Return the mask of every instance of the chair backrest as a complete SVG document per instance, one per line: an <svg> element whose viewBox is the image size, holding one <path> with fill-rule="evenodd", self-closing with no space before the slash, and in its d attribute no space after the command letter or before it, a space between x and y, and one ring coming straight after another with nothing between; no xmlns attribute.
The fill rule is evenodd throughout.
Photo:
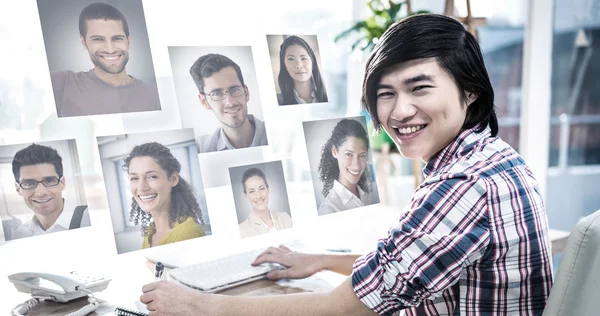
<svg viewBox="0 0 600 316"><path fill-rule="evenodd" d="M580 220L575 227L568 240L557 272L555 281L543 315L547 316L562 315L600 315L600 210Z"/></svg>

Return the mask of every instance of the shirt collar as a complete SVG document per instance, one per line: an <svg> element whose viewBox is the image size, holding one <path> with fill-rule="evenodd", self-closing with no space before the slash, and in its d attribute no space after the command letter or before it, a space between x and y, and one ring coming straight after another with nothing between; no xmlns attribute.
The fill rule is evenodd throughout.
<svg viewBox="0 0 600 316"><path fill-rule="evenodd" d="M272 227L268 227L256 213L252 210L249 215L248 217L251 223L255 225L258 225L263 226L267 228L271 228ZM275 219L272 212L269 210L270 215L273 223L273 227L275 227Z"/></svg>
<svg viewBox="0 0 600 316"><path fill-rule="evenodd" d="M475 131L481 126L479 125L475 126L475 127L461 131L455 139L447 146L432 157L426 164L423 170L425 177L427 177L437 170L467 153L470 152L475 145L482 140L491 137L491 128L488 126L480 132Z"/></svg>
<svg viewBox="0 0 600 316"><path fill-rule="evenodd" d="M354 193L353 193L344 186L337 180L334 180L333 185L333 189L337 194L340 198L342 202L344 205L348 203L352 198L357 198L362 201L365 194L365 193L357 184L357 190L358 188L360 198L355 196Z"/></svg>
<svg viewBox="0 0 600 316"><path fill-rule="evenodd" d="M63 209L54 224L44 231L44 230L41 226L39 221L35 215L33 216L29 226L29 232L39 232L43 233L46 232L50 232L58 230L68 230L70 226L71 219L72 219L74 207L73 209L71 205L66 205L65 199L63 199Z"/></svg>
<svg viewBox="0 0 600 316"><path fill-rule="evenodd" d="M264 124L259 120L255 118L252 114L248 114L247 118L254 128L254 133L252 142L249 147L255 146L260 140L258 138L263 134L265 129ZM216 144L217 151L228 150L236 149L230 143L227 137L224 132L222 126L219 130L219 136L217 142L217 146Z"/></svg>
<svg viewBox="0 0 600 316"><path fill-rule="evenodd" d="M299 96L295 89L293 89L294 97L298 104L307 104L307 102ZM314 88L311 93L312 101L311 103L317 103L318 101L316 98L316 94Z"/></svg>

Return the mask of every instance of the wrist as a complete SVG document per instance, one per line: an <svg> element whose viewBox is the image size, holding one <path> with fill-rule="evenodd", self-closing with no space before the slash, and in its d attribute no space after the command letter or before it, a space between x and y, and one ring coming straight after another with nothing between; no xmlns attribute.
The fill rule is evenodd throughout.
<svg viewBox="0 0 600 316"><path fill-rule="evenodd" d="M319 259L315 261L318 262L317 271L318 272L325 270L327 270L331 271L336 269L336 260L335 256L327 254L321 254L317 255Z"/></svg>

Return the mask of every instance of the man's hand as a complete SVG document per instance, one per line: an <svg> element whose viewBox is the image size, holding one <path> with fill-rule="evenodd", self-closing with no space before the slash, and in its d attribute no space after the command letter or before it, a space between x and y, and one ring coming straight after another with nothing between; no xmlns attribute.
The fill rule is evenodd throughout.
<svg viewBox="0 0 600 316"><path fill-rule="evenodd" d="M299 253L291 250L285 246L281 245L278 247L270 247L258 256L252 264L253 265L259 265L265 263L276 263L288 268L284 270L275 270L268 273L267 277L274 280L286 278L293 279L299 279L308 277L322 270L323 268L319 255Z"/></svg>
<svg viewBox="0 0 600 316"><path fill-rule="evenodd" d="M149 316L202 315L213 315L211 310L214 306L211 302L212 295L204 294L198 292L194 290L174 282L166 281L161 281L144 285L142 289L143 293L140 297L140 301L145 304L149 312Z"/></svg>

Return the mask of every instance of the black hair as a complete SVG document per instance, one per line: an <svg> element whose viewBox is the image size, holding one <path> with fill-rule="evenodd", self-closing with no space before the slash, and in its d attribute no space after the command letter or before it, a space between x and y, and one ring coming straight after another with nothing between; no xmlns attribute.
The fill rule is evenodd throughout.
<svg viewBox="0 0 600 316"><path fill-rule="evenodd" d="M246 193L246 187L245 183L250 177L257 176L261 177L264 181L265 184L268 189L269 186L266 177L264 173L261 169L257 168L251 168L246 170L243 174L241 182L243 186L243 192Z"/></svg>
<svg viewBox="0 0 600 316"><path fill-rule="evenodd" d="M238 64L229 58L223 55L211 53L200 57L194 62L190 69L190 73L200 93L204 93L204 78L207 78L226 67L232 67L236 72L238 78L242 85L245 86L245 84L241 70Z"/></svg>
<svg viewBox="0 0 600 316"><path fill-rule="evenodd" d="M300 45L307 51L311 59L312 65L312 80L314 87L316 98L319 102L327 102L328 100L326 90L319 69L315 53L305 40L297 36L288 36L283 42L280 47L279 59L280 61L280 69L278 77L278 82L281 92L283 102L279 105L298 104L294 96L294 82L285 65L285 57L287 48L292 45Z"/></svg>
<svg viewBox="0 0 600 316"><path fill-rule="evenodd" d="M362 105L370 114L377 131L382 123L378 121L377 112L377 86L383 73L392 66L408 61L424 58L435 58L440 67L446 71L453 79L458 89L462 103L467 103L467 92L473 93L478 97L472 104L468 105L466 116L462 129L472 128L479 125L477 131L481 133L489 124L492 136L496 136L498 132L498 122L494 107L494 92L487 72L479 45L473 35L469 33L461 23L452 18L435 14L420 14L405 18L393 24L381 37L366 65L363 84Z"/></svg>
<svg viewBox="0 0 600 316"><path fill-rule="evenodd" d="M98 19L103 20L110 20L121 21L123 26L124 31L126 36L129 37L130 34L127 22L124 16L118 9L111 5L105 3L97 2L98 3L93 3L85 7L80 14L79 19L79 31L81 36L85 39L88 30L87 25L87 20L94 20Z"/></svg>
<svg viewBox="0 0 600 316"><path fill-rule="evenodd" d="M175 222L181 223L191 216L197 223L203 223L201 210L190 184L180 177L178 183L172 188L168 221L171 228ZM161 144L156 142L151 142L135 146L128 157L125 158L123 168L125 171L129 172L129 166L133 158L138 157L150 157L165 171L168 177L180 172L181 165L168 148ZM142 235L146 236L151 235L156 231L154 223L150 223L152 216L150 213L143 211L135 199L136 198L132 198L130 214L130 220L136 225L141 224Z"/></svg>
<svg viewBox="0 0 600 316"><path fill-rule="evenodd" d="M54 148L36 144L32 144L18 151L15 155L12 162L12 169L15 180L18 182L20 177L20 167L41 164L52 164L59 178L63 177L63 171L62 158Z"/></svg>
<svg viewBox="0 0 600 316"><path fill-rule="evenodd" d="M361 123L352 119L342 119L335 126L330 137L322 148L320 162L318 168L319 177L323 185L322 194L326 197L333 186L333 181L339 179L339 169L338 160L332 154L332 149L335 145L336 150L345 142L348 137L355 137L363 140L368 151L370 146L368 134ZM370 176L369 169L366 167L357 184L364 192L370 193Z"/></svg>

